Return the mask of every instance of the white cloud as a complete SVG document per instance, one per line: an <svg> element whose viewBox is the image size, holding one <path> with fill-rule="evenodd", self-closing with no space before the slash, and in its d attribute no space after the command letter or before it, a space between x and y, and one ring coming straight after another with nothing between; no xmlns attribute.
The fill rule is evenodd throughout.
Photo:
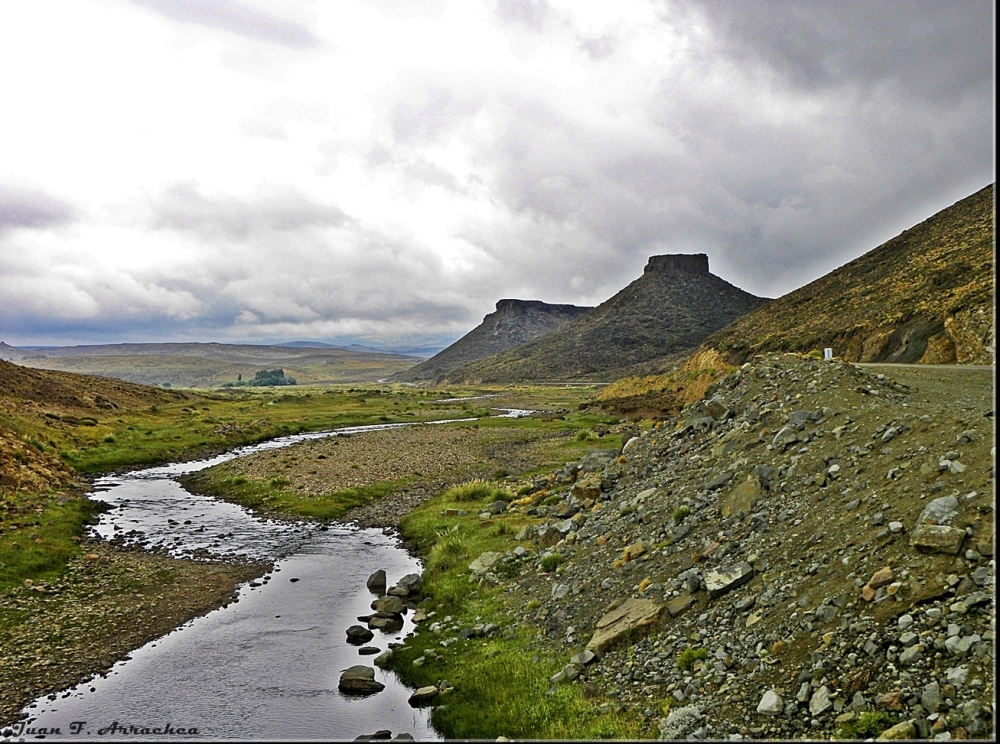
<svg viewBox="0 0 1000 744"><path fill-rule="evenodd" d="M0 334L5 340L162 338L199 340L461 335L505 296L595 305L638 276L649 254L706 251L715 272L752 293L778 295L819 276L993 180L992 6L984 2L810 2L752 3L535 0L344 0L340 2L66 0L0 5L0 65L20 72L0 79L6 114L0 122L0 284L4 305Z"/></svg>

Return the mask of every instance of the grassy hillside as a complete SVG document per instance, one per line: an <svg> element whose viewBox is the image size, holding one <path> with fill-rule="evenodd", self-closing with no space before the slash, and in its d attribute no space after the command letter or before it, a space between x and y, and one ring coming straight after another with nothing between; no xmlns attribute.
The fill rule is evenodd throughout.
<svg viewBox="0 0 1000 744"><path fill-rule="evenodd" d="M994 358L995 319L993 314L995 219L995 186L991 184L853 261L743 317L705 340L701 349L716 349L729 363L743 363L756 354L774 351L808 352L831 347L837 356L848 361L922 363L992 363Z"/></svg>

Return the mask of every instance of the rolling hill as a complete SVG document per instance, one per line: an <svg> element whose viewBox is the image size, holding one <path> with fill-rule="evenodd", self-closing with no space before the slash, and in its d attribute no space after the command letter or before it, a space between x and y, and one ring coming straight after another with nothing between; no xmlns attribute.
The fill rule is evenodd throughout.
<svg viewBox="0 0 1000 744"><path fill-rule="evenodd" d="M210 343L126 343L122 344L19 348L0 343L0 358L35 368L57 370L112 377L140 384L182 387L217 387L227 382L250 379L261 369L281 368L300 383L331 383L372 381L385 378L420 362L419 358L364 349L322 348Z"/></svg>

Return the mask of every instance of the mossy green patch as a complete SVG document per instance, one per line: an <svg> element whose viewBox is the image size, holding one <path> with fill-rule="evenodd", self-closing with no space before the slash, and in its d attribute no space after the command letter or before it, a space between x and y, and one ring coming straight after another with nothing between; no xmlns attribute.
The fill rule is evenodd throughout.
<svg viewBox="0 0 1000 744"><path fill-rule="evenodd" d="M506 554L518 544L511 535L533 520L525 516L504 517L502 530L497 528L498 520L481 520L469 506L468 495L475 489L468 485L450 489L413 510L401 521L403 536L417 546L425 558L422 607L435 613L424 626L449 615L461 628L495 622L503 631L490 637L461 640L443 648L439 644L443 637L423 629L390 654L388 664L404 681L415 686L433 685L446 678L455 690L437 700L441 704L432 711L432 723L447 738L490 739L498 737L544 739L626 739L652 735L643 719L635 713L613 713L599 696L585 696L583 685L567 683L552 687L548 679L568 662L537 641L530 627L511 625L510 599L501 588L470 583L469 563L487 550ZM501 576L508 567L511 574L532 563L528 558L522 562L506 561L497 566ZM475 488L484 507L494 496L479 484ZM467 510L474 513L459 517L458 512Z"/></svg>

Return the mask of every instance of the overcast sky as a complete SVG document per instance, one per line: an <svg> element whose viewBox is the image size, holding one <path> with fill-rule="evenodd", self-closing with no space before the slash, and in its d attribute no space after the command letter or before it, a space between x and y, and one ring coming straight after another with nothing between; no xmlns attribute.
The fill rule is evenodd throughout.
<svg viewBox="0 0 1000 744"><path fill-rule="evenodd" d="M768 0L762 2L598 0L6 0L0 7L0 339L15 345L134 341L449 340L468 332L503 297L595 306L639 276L650 254L707 252L712 272L757 295L777 297L841 265L995 180L993 8L989 0Z"/></svg>

